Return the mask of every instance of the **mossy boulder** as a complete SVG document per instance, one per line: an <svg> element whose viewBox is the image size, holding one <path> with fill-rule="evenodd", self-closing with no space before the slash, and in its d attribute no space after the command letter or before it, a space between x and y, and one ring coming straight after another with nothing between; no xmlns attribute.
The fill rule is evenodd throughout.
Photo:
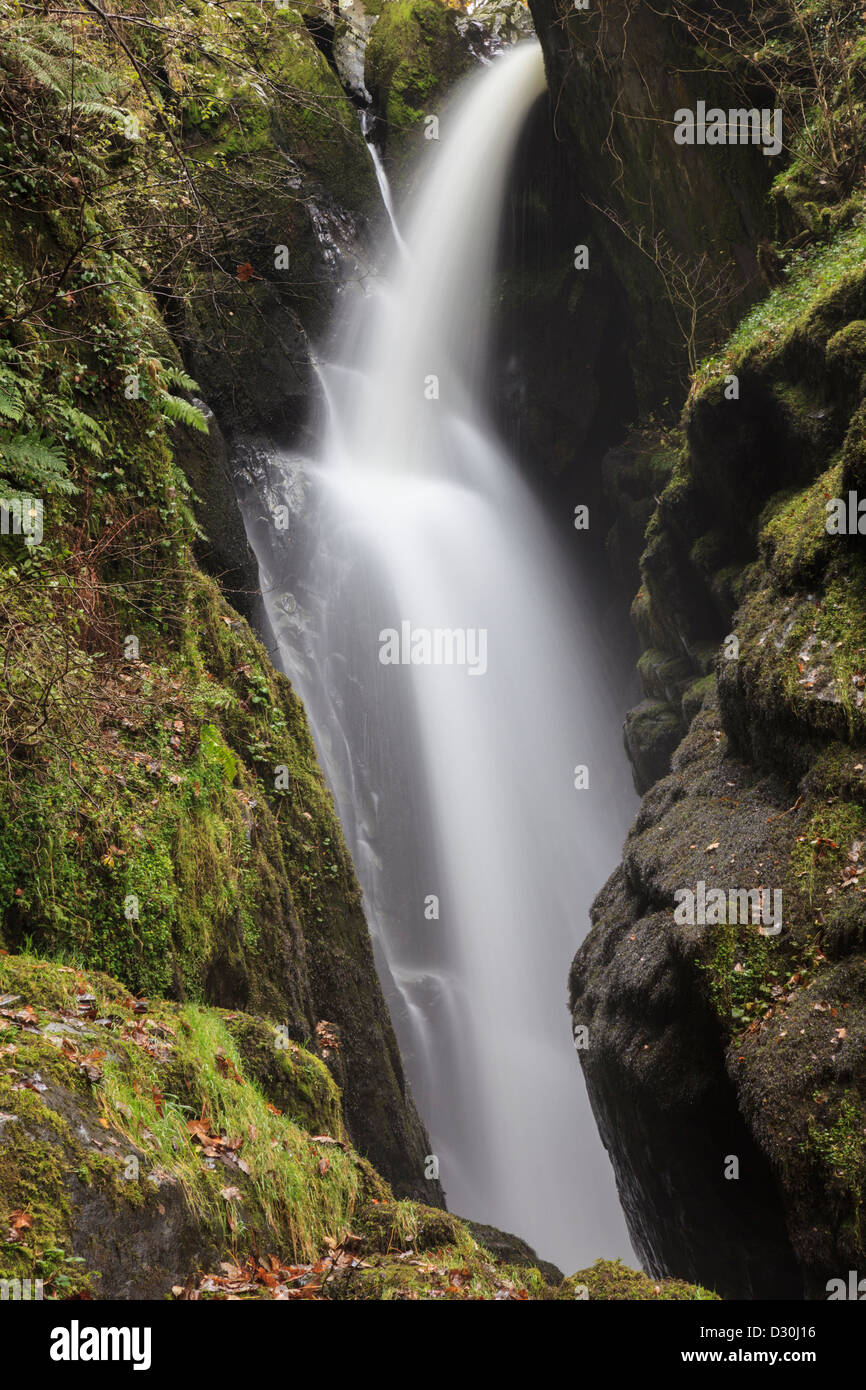
<svg viewBox="0 0 866 1390"><path fill-rule="evenodd" d="M577 1273L566 1280L560 1296L584 1299L591 1301L717 1301L717 1295L699 1286L691 1285L679 1280L664 1279L656 1280L643 1273L631 1269L618 1260L598 1260L590 1267Z"/></svg>
<svg viewBox="0 0 866 1390"><path fill-rule="evenodd" d="M247 1071L233 1035L268 1031L264 1021L160 1001L144 1006L111 977L27 957L5 955L0 962L2 1066L0 1070L0 1220L18 1234L3 1246L2 1277L42 1278L49 1297L88 1287L97 1298L160 1298L221 1258L231 1243L237 1252L267 1246L288 1259L314 1255L325 1236L349 1221L364 1178L342 1137L339 1096L320 1060L294 1046L277 1093L287 1109L276 1108L255 1072ZM310 1139L322 1121L334 1121L326 1174L318 1172L325 1146Z"/></svg>
<svg viewBox="0 0 866 1390"><path fill-rule="evenodd" d="M866 370L866 320L853 320L829 339L825 348L828 365L859 381Z"/></svg>
<svg viewBox="0 0 866 1390"><path fill-rule="evenodd" d="M694 718L700 711L707 700L713 697L716 687L716 679L714 674L710 673L691 682L683 692L681 698L681 707L684 724L688 727Z"/></svg>
<svg viewBox="0 0 866 1390"><path fill-rule="evenodd" d="M361 1211L354 1225L362 1233L364 1249L386 1254L394 1250L410 1249L419 1254L435 1249L441 1249L459 1242L463 1233L462 1222L446 1212L414 1203L398 1203L377 1201Z"/></svg>
<svg viewBox="0 0 866 1390"><path fill-rule="evenodd" d="M641 794L669 770L671 756L683 737L683 726L678 710L665 701L648 699L629 711L624 724L624 744L632 766L636 790Z"/></svg>
<svg viewBox="0 0 866 1390"><path fill-rule="evenodd" d="M230 1011L132 997L124 985L102 973L23 955L0 956L0 1223L8 1235L0 1255L0 1280L41 1280L44 1298L179 1299L239 1298L544 1300L575 1296L557 1269L538 1263L528 1246L504 1233L470 1225L434 1206L395 1199L389 1185L346 1140L338 1090L319 1059L298 1045L286 1044L267 1020ZM613 1298L628 1279L637 1288L644 1276L620 1268L617 1289L597 1295Z"/></svg>

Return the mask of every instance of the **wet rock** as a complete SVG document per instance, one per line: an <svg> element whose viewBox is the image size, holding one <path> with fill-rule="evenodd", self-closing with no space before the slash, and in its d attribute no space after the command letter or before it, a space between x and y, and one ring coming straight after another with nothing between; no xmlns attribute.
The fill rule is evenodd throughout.
<svg viewBox="0 0 866 1390"><path fill-rule="evenodd" d="M666 701L655 699L646 699L628 713L624 726L624 744L632 765L635 788L641 795L669 770L671 757L683 737L683 725L678 711Z"/></svg>
<svg viewBox="0 0 866 1390"><path fill-rule="evenodd" d="M540 1260L533 1249L522 1239L512 1234L482 1223L466 1221L466 1225L480 1245L491 1252L498 1261L507 1264L522 1267L536 1267L550 1285L557 1286L563 1283L564 1274L551 1262Z"/></svg>

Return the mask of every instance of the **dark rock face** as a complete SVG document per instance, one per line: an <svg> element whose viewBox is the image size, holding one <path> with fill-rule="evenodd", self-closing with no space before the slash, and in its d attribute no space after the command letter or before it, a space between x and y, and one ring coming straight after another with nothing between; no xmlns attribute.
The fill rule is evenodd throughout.
<svg viewBox="0 0 866 1390"><path fill-rule="evenodd" d="M674 924L672 909L674 888L714 875L714 862L704 849L710 835L767 851L763 836L766 819L778 809L775 785L751 784L743 769L726 764L720 755L714 711L699 717L677 756L674 772L654 787L626 844L624 861L593 905L594 928L575 958L570 978L573 1022L588 1027L588 1046L580 1055L600 1132L611 1156L631 1235L647 1268L655 1274L692 1278L728 1297L771 1299L803 1296L803 1281L786 1232L783 1208L771 1169L738 1109L736 1086L726 1073L722 1027L705 984L704 958L712 928ZM709 825L716 794L736 777L741 800L724 830ZM724 1176L730 1157L738 1159L739 1177Z"/></svg>
<svg viewBox="0 0 866 1390"><path fill-rule="evenodd" d="M588 1047L579 1052L600 1131L611 1156L632 1236L650 1270L690 1278L734 1298L825 1297L827 1282L863 1262L859 1198L864 1149L863 903L855 884L863 831L862 752L826 752L809 775L758 770L726 736L717 700L709 697L673 758L673 771L650 790L626 844L623 863L592 908L594 928L575 958L570 978L573 1022L589 1028ZM679 924L677 892L700 883L723 889L779 886L784 906L782 934L763 938L749 922ZM730 1157L738 1159L738 1177L725 1176Z"/></svg>
<svg viewBox="0 0 866 1390"><path fill-rule="evenodd" d="M743 105L742 92L718 64L710 63L678 15L653 6L635 6L620 0L580 11L552 0L531 0L530 8L544 52L557 137L564 142L583 203L582 228L575 224L573 238L607 250L625 287L635 324L628 348L640 405L657 404L669 390L679 393L685 348L665 276L659 272L659 259L637 245L639 231L645 248L658 236L686 263L708 252L719 277L719 312L727 323L760 287L755 247L766 216L761 203L772 171L759 151L690 149L673 145L674 111L706 98L723 107ZM705 229L711 226L714 234L709 248Z"/></svg>
<svg viewBox="0 0 866 1390"><path fill-rule="evenodd" d="M672 757L672 772L651 788L625 848L623 864L593 909L595 927L575 961L571 977L574 1019L590 1028L590 1047L581 1056L600 1129L609 1147L633 1234L651 1269L694 1278L734 1297L779 1297L781 1290L825 1298L827 1282L864 1263L859 1207L866 1152L863 1053L863 906L859 862L866 826L864 727L857 673L862 668L862 557L847 537L827 537L824 504L861 457L863 421L836 369L804 364L861 312L862 272L826 294L820 285L780 352L773 347L741 372L749 398L730 426L716 382L706 384L686 413L685 441L650 525L635 616L648 647L639 663L646 688L675 705L644 706L651 733L639 742L641 706L627 724L639 775L649 775L671 707L692 730ZM677 925L674 894L701 881L723 888L778 887L785 903L781 936L762 939L748 921ZM728 630L736 645L716 647L715 673L702 676L711 642ZM723 1177L727 1155L739 1156L740 1178Z"/></svg>
<svg viewBox="0 0 866 1390"><path fill-rule="evenodd" d="M545 96L531 113L516 152L502 225L499 265L493 294L493 389L495 414L500 430L512 441L524 467L550 494L562 493L589 506L593 517L589 538L602 534L597 509L603 498L601 454L623 430L635 407L627 345L634 326L620 280L603 247L592 245L588 270L575 269L575 243L584 241L585 204L569 158L569 147L556 139L551 101Z"/></svg>
<svg viewBox="0 0 866 1390"><path fill-rule="evenodd" d="M184 474L193 489L196 519L203 534L197 544L196 557L203 569L219 582L221 589L234 608L255 625L256 605L255 596L259 586L256 563L240 521L226 442L216 417L205 402L197 402L208 422L209 429L206 435L183 426L177 429L175 436L175 452Z"/></svg>
<svg viewBox="0 0 866 1390"><path fill-rule="evenodd" d="M77 1256L86 1262L86 1268L100 1273L100 1297L119 1301L161 1299L173 1285L184 1281L192 1270L212 1267L221 1256L216 1242L205 1235L179 1189L169 1186L165 1193L150 1197L143 1207L120 1213L106 1195L73 1180L72 1187L75 1215L75 1239L73 1247ZM139 1159L145 1163L147 1155L137 1154Z"/></svg>

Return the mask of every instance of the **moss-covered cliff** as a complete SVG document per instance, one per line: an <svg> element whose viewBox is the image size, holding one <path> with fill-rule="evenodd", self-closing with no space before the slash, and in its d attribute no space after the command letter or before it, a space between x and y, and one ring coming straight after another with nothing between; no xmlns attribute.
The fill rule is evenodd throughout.
<svg viewBox="0 0 866 1390"><path fill-rule="evenodd" d="M356 881L298 699L198 559L239 591L256 587L211 411L190 402L200 388L187 374L177 347L203 368L201 381L227 430L251 415L284 377L282 325L320 323L327 266L310 217L330 185L359 210L371 181L366 153L338 84L297 12L168 5L147 25L46 13L35 20L3 5L0 244L0 472L4 492L41 531L2 537L3 709L0 802L0 933L5 947L111 972L136 994L254 1010L325 1056L343 1089L349 1133L399 1189L441 1201L438 1183L424 1179L428 1142L413 1107L377 977ZM288 276L280 281L278 246L288 249Z"/></svg>
<svg viewBox="0 0 866 1390"><path fill-rule="evenodd" d="M574 237L608 253L626 289L632 318L629 355L640 407L646 411L680 389L684 362L692 362L758 287L757 240L766 231L761 199L771 176L771 162L757 149L673 146L674 113L701 100L723 108L768 104L769 88L763 73L744 56L744 45L728 42L730 16L748 14L749 5L633 5L624 0L578 8L567 0L531 0L530 6L545 53L555 132L567 149L581 212Z"/></svg>
<svg viewBox="0 0 866 1390"><path fill-rule="evenodd" d="M458 30L458 12L436 0L391 0L383 6L381 16L372 33L366 52L365 80L382 122L385 146L392 168L404 170L419 140L425 136L425 117L441 115L441 103L456 79L471 69L472 57Z"/></svg>

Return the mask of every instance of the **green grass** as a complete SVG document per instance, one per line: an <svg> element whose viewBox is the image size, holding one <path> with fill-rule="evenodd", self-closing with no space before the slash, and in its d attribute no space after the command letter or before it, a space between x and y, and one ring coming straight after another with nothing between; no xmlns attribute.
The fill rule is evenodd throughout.
<svg viewBox="0 0 866 1390"><path fill-rule="evenodd" d="M243 1243L244 1226L254 1230L258 1239L270 1232L271 1241L298 1259L314 1257L327 1236L333 1237L349 1227L360 1185L355 1159L336 1145L311 1145L309 1134L284 1116L276 1115L252 1078L241 1079L244 1062L224 1021L209 1010L186 1005L176 1016L176 1056L169 1074L184 1079L179 1095L163 1097L159 1087L166 1083L165 1068L142 1054L105 1062L103 1106L112 1123L137 1144L152 1148L160 1167L176 1179L203 1222L218 1216L226 1248L236 1239ZM204 1117L213 1135L242 1140L239 1158L249 1171L243 1177L218 1163L211 1172L187 1129L187 1122ZM222 1189L235 1186L238 1177L243 1184L243 1200L237 1207L220 1196ZM235 1231L227 1224L233 1211L239 1210ZM319 1169L320 1161L329 1164L324 1174Z"/></svg>

